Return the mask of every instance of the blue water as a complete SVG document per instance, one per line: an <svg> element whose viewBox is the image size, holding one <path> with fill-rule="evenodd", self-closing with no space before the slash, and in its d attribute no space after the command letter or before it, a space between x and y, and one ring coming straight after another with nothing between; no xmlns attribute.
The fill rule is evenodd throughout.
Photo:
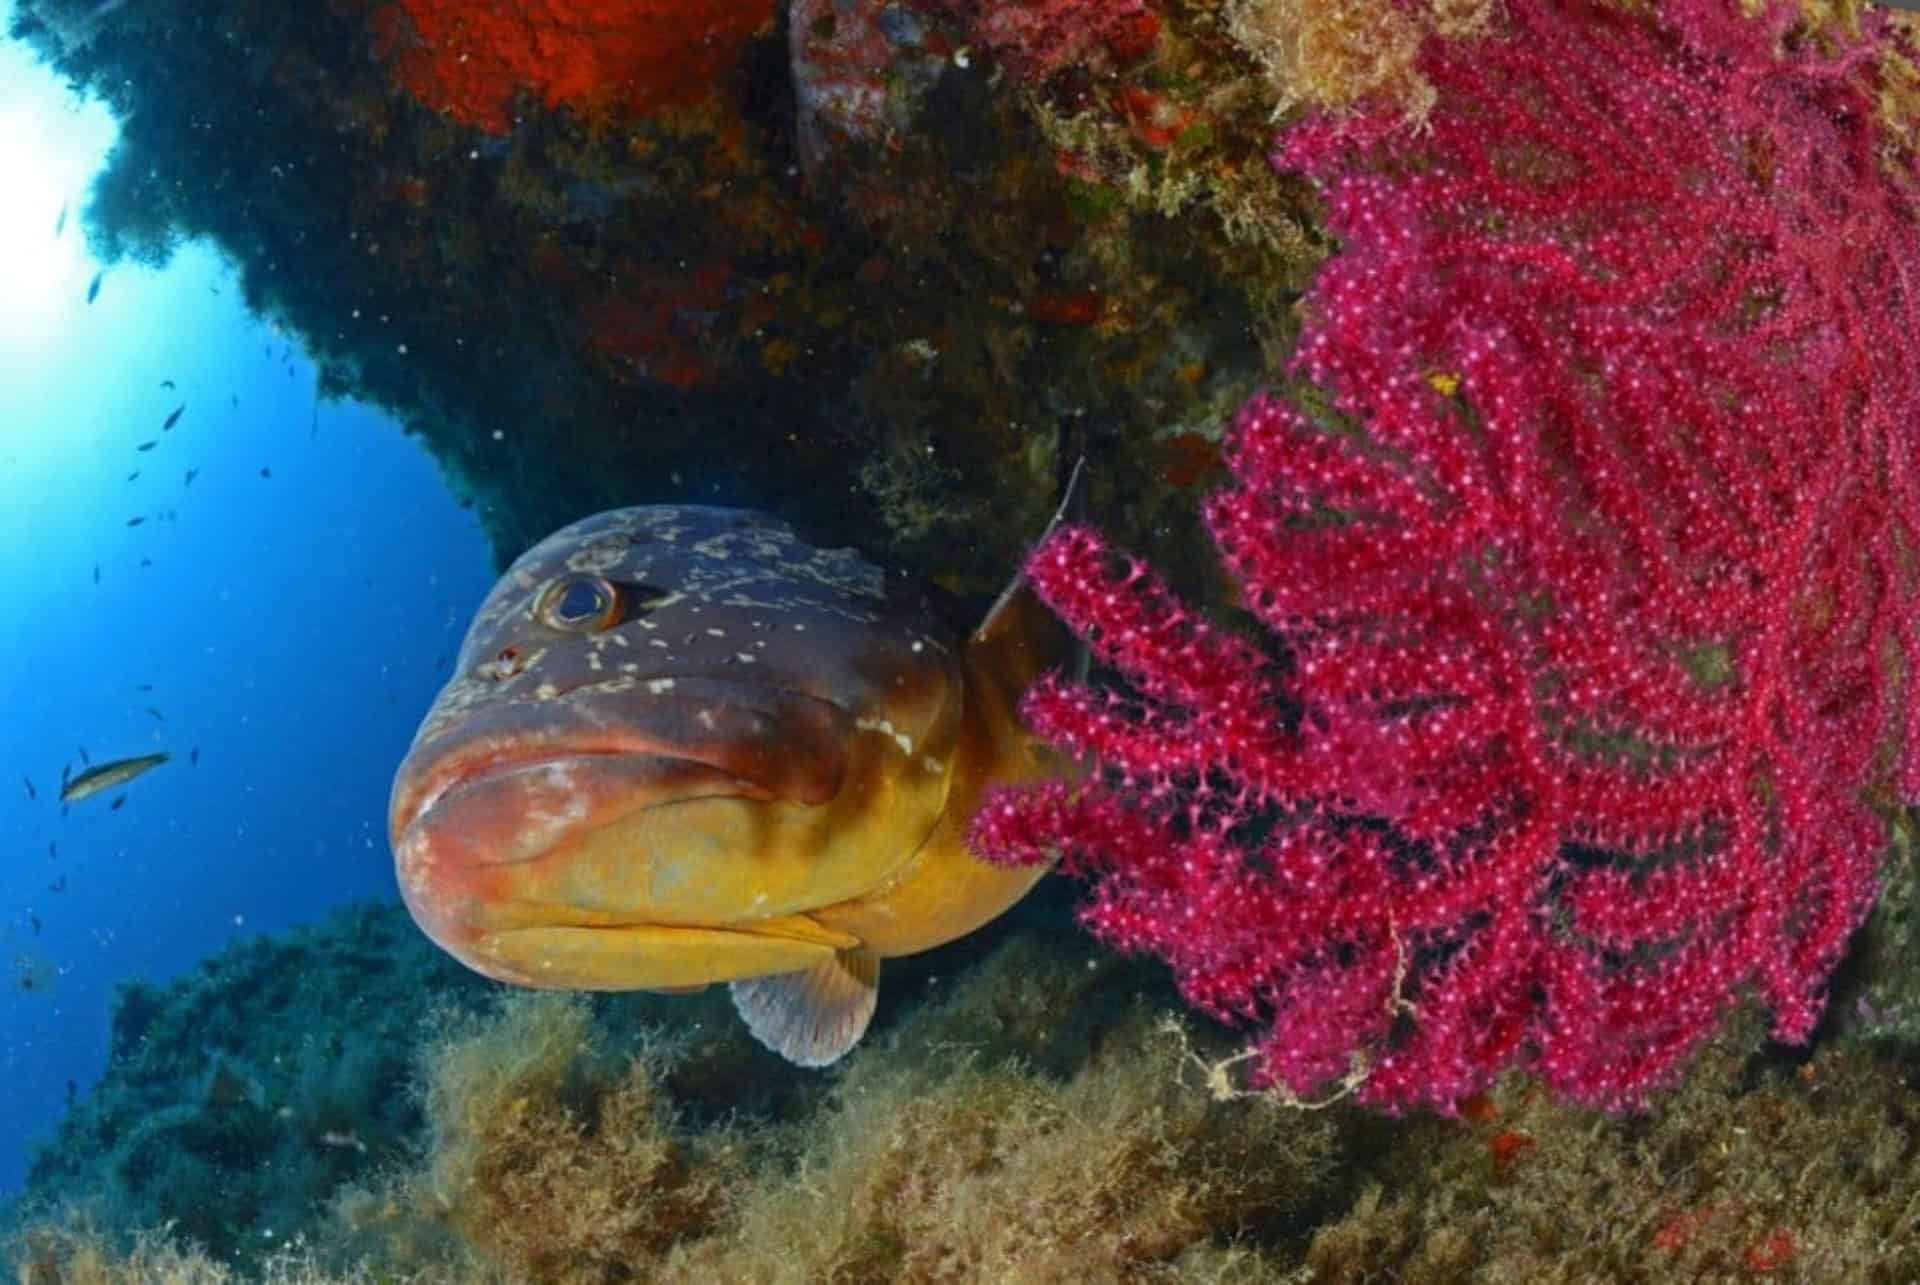
<svg viewBox="0 0 1920 1285"><path fill-rule="evenodd" d="M453 503L424 450L374 409L315 402L315 371L296 346L244 310L228 270L210 250L189 246L159 273L124 264L108 272L92 305L84 299L94 270L78 226L86 179L104 155L112 131L0 40L0 167L19 181L0 225L0 283L13 263L29 265L47 290L0 288L0 1086L0 1197L20 1188L30 1138L51 1129L70 1088L84 1092L103 1069L112 986L124 978L164 981L240 935L277 931L351 898L394 895L383 817L390 776L492 576L476 520ZM64 817L57 796L63 765L79 771L83 749L96 760L167 750L174 759L124 788L74 805ZM65 230L54 237L60 200L71 205ZM163 433L167 413L185 403L179 423Z"/></svg>

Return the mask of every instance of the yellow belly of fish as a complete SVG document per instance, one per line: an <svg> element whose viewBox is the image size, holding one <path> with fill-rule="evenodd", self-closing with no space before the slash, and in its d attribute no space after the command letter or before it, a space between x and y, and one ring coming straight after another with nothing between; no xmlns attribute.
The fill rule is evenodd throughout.
<svg viewBox="0 0 1920 1285"><path fill-rule="evenodd" d="M859 944L854 937L824 929L801 915L757 923L751 930L663 925L530 927L486 934L472 942L469 961L488 974L517 984L550 989L609 990L698 988L707 984L804 970Z"/></svg>

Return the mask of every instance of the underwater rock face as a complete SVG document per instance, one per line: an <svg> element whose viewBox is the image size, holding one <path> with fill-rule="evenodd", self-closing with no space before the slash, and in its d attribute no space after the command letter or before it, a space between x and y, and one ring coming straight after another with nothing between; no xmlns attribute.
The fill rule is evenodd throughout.
<svg viewBox="0 0 1920 1285"><path fill-rule="evenodd" d="M120 146L82 219L98 254L159 263L189 237L209 237L239 267L249 305L300 339L322 368L321 396L356 396L392 411L438 457L452 492L474 506L503 566L544 534L585 513L644 502L725 503L776 512L821 544L851 544L966 595L991 596L1056 500L1064 460L1092 457L1095 510L1153 552L1197 549L1190 499L1217 469L1219 427L1293 326L1285 305L1317 256L1300 200L1263 162L1271 99L1203 15L1122 24L1093 41L1043 39L990 6L569 3L551 0L478 7L423 0L342 0L309 12L232 0L213 9L167 0L118 7L71 41L82 0L21 0L13 29L126 119Z"/></svg>
<svg viewBox="0 0 1920 1285"><path fill-rule="evenodd" d="M846 5L833 0L792 0L786 11L799 153L808 178L817 190L832 190L876 152L897 151L923 110L925 96L938 80L953 51L944 31L931 18L903 5Z"/></svg>

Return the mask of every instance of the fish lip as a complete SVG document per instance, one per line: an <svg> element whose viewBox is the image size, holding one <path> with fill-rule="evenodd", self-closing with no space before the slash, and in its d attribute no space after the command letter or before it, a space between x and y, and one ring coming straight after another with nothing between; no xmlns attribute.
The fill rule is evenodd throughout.
<svg viewBox="0 0 1920 1285"><path fill-rule="evenodd" d="M711 764L688 755L663 751L656 746L608 743L604 738L580 743L557 742L516 751L473 750L451 754L445 760L427 767L416 795L401 814L394 816L393 834L401 837L425 821L444 800L484 784L523 772L561 764L624 759L644 759L666 764L682 764L706 769L730 782L727 793L753 797L771 797L758 787L725 774Z"/></svg>

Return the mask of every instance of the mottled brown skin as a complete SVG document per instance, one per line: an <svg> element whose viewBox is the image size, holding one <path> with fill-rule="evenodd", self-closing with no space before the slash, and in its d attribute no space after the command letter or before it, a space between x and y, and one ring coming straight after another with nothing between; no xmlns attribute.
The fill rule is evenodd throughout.
<svg viewBox="0 0 1920 1285"><path fill-rule="evenodd" d="M1067 657L1071 641L1025 588L1014 588L969 640L953 637L916 583L884 574L848 550L816 550L765 514L706 507L643 507L605 512L555 533L512 566L476 614L450 682L434 704L394 782L389 829L405 903L433 940L479 972L519 985L574 989L674 989L800 972L830 961L915 953L960 936L1001 913L1033 884L1038 870L988 867L965 849L964 829L986 785L1054 776L1066 767L1016 723L1014 701L1032 676ZM583 582L615 586L622 606L605 629L556 628L549 606Z"/></svg>

